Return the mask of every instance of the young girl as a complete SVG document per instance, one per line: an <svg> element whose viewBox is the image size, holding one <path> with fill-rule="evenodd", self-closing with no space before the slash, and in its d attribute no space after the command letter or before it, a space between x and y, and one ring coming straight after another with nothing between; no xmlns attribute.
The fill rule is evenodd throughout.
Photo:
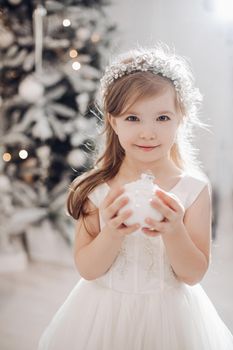
<svg viewBox="0 0 233 350"><path fill-rule="evenodd" d="M199 283L207 271L210 262L211 224L211 198L209 182L196 164L190 141L192 126L201 124L198 119L198 108L201 98L200 94L194 86L192 74L186 61L161 44L151 49L138 49L119 56L106 70L101 82L102 100L105 119L105 148L94 169L74 180L68 198L68 212L77 220L74 253L75 264L82 278L58 311L41 338L39 350L226 350L233 350L233 337L221 319ZM156 221L153 215L146 218L145 227L136 223L127 227L123 222L132 215L132 211L123 209L130 199L124 193L124 184L134 181L149 170L155 177L155 183L161 188L153 196L152 207L164 216L163 222Z"/></svg>

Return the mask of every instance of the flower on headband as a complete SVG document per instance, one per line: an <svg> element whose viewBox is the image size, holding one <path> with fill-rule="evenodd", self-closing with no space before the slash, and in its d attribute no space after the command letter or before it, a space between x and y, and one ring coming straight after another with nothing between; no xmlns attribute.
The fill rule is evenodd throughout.
<svg viewBox="0 0 233 350"><path fill-rule="evenodd" d="M106 96L108 87L115 81L123 76L138 72L149 71L167 78L171 80L185 109L187 116L195 116L197 109L197 104L201 102L202 97L198 89L194 87L194 80L191 72L186 62L183 58L172 53L167 52L162 48L159 47L151 49L144 49L132 51L125 55L121 55L106 68L103 78L101 80L101 92L103 97Z"/></svg>

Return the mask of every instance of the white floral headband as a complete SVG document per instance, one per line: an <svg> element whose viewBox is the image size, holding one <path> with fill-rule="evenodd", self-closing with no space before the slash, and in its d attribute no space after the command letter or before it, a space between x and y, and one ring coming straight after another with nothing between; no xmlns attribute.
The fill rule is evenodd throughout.
<svg viewBox="0 0 233 350"><path fill-rule="evenodd" d="M193 83L194 79L186 61L183 58L172 53L167 53L163 48L159 48L147 49L143 49L132 51L125 55L122 55L107 67L103 76L100 82L101 84L101 92L103 97L105 97L109 86L116 80L126 75L140 71L150 71L156 74L158 74L171 80L186 111L186 116L195 116L197 109L197 105L202 101L202 97L198 89L194 87Z"/></svg>

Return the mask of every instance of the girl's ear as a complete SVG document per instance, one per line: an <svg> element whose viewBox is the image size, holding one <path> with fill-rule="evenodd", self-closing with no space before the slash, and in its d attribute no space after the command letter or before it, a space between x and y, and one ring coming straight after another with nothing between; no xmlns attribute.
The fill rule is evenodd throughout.
<svg viewBox="0 0 233 350"><path fill-rule="evenodd" d="M115 132L117 135L117 133L116 118L112 116L112 115L108 113L108 120L111 126Z"/></svg>

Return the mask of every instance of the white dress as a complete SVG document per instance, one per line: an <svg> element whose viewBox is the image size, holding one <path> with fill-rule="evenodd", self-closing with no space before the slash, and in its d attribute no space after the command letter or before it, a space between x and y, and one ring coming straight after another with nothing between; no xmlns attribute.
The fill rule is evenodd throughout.
<svg viewBox="0 0 233 350"><path fill-rule="evenodd" d="M67 299L57 312L40 339L39 350L233 350L233 336L223 322L200 284L190 286L177 280L171 267L161 236L149 237L139 230L130 235L125 237L119 254L110 268L105 274L96 280L88 281L82 278L73 289ZM193 203L207 183L190 175L185 174L171 191L178 196L186 209ZM89 196L97 208L109 190L109 186L105 183L98 186ZM100 215L100 223L103 227L103 221Z"/></svg>

